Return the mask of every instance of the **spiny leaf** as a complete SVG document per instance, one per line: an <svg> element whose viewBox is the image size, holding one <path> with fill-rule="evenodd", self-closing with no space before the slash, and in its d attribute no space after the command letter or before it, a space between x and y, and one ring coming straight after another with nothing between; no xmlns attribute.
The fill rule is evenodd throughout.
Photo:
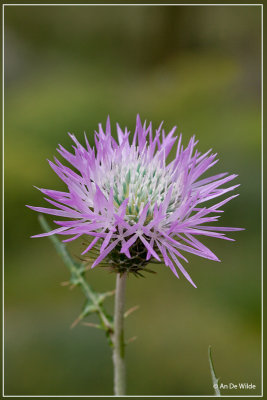
<svg viewBox="0 0 267 400"><path fill-rule="evenodd" d="M218 383L219 381L219 380L216 376L212 359L211 352L211 346L209 346L208 351L208 355L210 368L211 374L213 385L214 391L216 396L221 396L221 395Z"/></svg>
<svg viewBox="0 0 267 400"><path fill-rule="evenodd" d="M70 328L72 329L79 323L81 319L80 316L79 317L75 319L73 323L71 324Z"/></svg>
<svg viewBox="0 0 267 400"><path fill-rule="evenodd" d="M98 311L98 309L97 305L92 302L93 301L87 300L84 306L81 314L81 318L83 318L90 314L91 314Z"/></svg>
<svg viewBox="0 0 267 400"><path fill-rule="evenodd" d="M73 260L66 248L66 245L59 240L55 235L49 237L65 264L69 270L71 275L70 281L63 283L64 286L69 284L71 289L79 284L83 292L86 297L86 301L81 314L79 316L73 323L71 326L72 328L78 324L83 318L92 313L96 312L99 317L101 325L105 330L108 341L111 346L113 345L112 340L113 330L114 332L113 323L113 319L106 312L102 304L106 297L111 296L114 292L98 293L94 291L85 279L85 273L86 267L83 261L82 263ZM43 215L39 215L39 222L45 232L51 231L50 227Z"/></svg>

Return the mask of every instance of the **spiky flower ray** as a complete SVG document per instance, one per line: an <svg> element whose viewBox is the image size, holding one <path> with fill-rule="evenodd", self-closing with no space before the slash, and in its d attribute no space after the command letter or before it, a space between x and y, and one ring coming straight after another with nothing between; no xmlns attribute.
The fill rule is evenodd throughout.
<svg viewBox="0 0 267 400"><path fill-rule="evenodd" d="M222 211L221 207L238 195L233 195L208 207L203 204L235 189L238 185L222 187L238 175L223 173L200 179L207 170L217 163L216 154L212 154L210 149L204 155L195 149L197 142L193 135L185 149L182 144L182 135L174 136L176 126L166 135L161 123L153 136L152 124L142 124L138 114L133 139L130 142L130 132L126 127L123 131L117 123L117 141L111 136L110 119L107 119L105 131L100 123L95 135L95 148L90 146L85 134L86 147L82 146L73 134L69 134L74 143L74 155L60 145L57 151L76 171L64 165L55 157L55 162L48 161L51 167L67 186L68 191L64 192L46 189L38 189L46 196L45 200L57 208L49 208L28 206L33 210L69 219L53 221L60 227L50 232L32 236L39 237L56 234L71 236L66 241L74 240L83 235L89 236L93 239L82 254L86 254L96 245L100 252L91 267L94 267L106 259L115 268L115 262L122 260L120 272L130 271L141 245L142 255L139 267L143 268L151 259L162 260L178 278L177 268L195 288L196 286L182 265L181 260L188 262L182 252L188 252L211 260L220 261L213 252L198 240L197 236L207 236L229 240L234 240L226 237L226 232L242 230L241 228L217 227L209 224L217 221ZM177 141L176 155L173 161L167 163L167 157Z"/></svg>

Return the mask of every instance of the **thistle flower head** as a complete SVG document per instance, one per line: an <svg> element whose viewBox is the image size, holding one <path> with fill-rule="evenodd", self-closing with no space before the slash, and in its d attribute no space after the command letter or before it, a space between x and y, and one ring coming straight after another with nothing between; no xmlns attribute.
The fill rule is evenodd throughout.
<svg viewBox="0 0 267 400"><path fill-rule="evenodd" d="M135 133L130 141L130 132L126 127L123 131L117 123L117 141L112 136L108 117L105 131L100 123L95 135L95 147L91 147L85 135L85 148L80 144L74 135L69 134L74 143L74 154L59 145L58 152L72 167L65 166L56 157L54 162L48 161L51 167L67 186L67 192L44 189L38 189L46 196L45 200L56 208L29 207L36 211L68 219L53 221L60 227L50 232L32 236L39 237L56 234L69 236L64 242L73 240L83 235L90 237L90 243L81 254L87 254L93 247L96 254L92 267L104 262L119 272L130 271L138 274L148 263L156 260L164 262L178 278L177 269L195 286L192 280L181 264L181 260L188 261L182 253L187 252L212 260L219 261L215 254L198 240L198 236L209 236L233 241L223 232L239 230L241 228L219 227L209 225L218 220L222 206L237 195L231 196L217 203L217 197L234 190L237 186L221 187L234 179L238 175L223 173L202 179L202 175L217 162L216 155L209 150L203 155L195 149L197 142L193 136L185 149L182 144L182 135L174 137L175 127L166 135L161 123L153 135L152 124L142 124L137 115ZM176 154L173 160L168 163L167 158L176 141ZM205 202L215 199L215 204L205 206Z"/></svg>

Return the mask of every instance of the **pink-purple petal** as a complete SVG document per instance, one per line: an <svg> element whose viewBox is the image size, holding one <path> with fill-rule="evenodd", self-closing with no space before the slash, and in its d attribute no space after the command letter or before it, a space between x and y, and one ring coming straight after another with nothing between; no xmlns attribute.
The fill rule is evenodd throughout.
<svg viewBox="0 0 267 400"><path fill-rule="evenodd" d="M49 189L38 189L46 196L45 200L56 208L26 206L37 212L67 218L62 221L53 221L60 227L48 233L39 234L33 237L49 236L55 234L68 236L65 242L75 240L84 235L92 240L82 254L87 253L99 241L100 246L99 255L95 261L93 267L103 260L115 248L129 258L134 257L134 250L128 251L139 237L148 260L152 257L159 258L154 246L157 246L162 255L164 262L177 277L176 265L194 287L194 283L179 261L181 259L187 260L179 251L184 251L219 262L216 255L199 240L199 236L207 236L232 241L224 233L238 231L243 229L217 226L221 207L238 195L232 195L218 202L216 199L237 188L240 185L226 186L238 176L234 174L222 173L202 178L207 171L218 162L217 155L210 150L203 154L196 149L197 141L193 135L186 147L182 143L182 135L174 136L176 127L165 133L161 123L153 136L152 123L142 122L138 114L132 142L129 130L116 125L117 139L112 136L109 116L105 125L99 124L95 136L95 145L92 149L85 134L85 148L72 133L68 133L73 142L73 151L70 152L60 145L57 151L69 166L63 164L56 158L48 163L66 186L66 192ZM168 163L167 158L175 144L176 148L174 160ZM213 200L214 205L202 206L203 203Z"/></svg>

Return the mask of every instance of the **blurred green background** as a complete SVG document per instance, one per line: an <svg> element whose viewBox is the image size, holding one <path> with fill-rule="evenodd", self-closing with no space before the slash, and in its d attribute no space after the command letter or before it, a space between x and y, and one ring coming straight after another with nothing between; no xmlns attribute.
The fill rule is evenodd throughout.
<svg viewBox="0 0 267 400"><path fill-rule="evenodd" d="M40 193L33 186L58 189L65 188L46 162L56 154L58 142L70 150L72 143L66 132L71 131L82 141L85 130L92 144L94 129L110 115L114 131L116 120L133 131L137 112L156 126L164 119L166 130L176 124L186 143L194 133L199 140L198 149L203 152L212 147L218 154L221 162L213 168L213 173L226 171L239 174L240 197L225 206L222 225L244 227L246 231L234 233L235 243L210 238L204 241L223 262L217 263L189 255L188 270L199 288L195 289L182 277L178 281L168 268L156 266L158 273L143 279L129 278L127 290L127 308L137 304L142 307L126 321L126 337L138 335L138 340L127 347L128 380L128 395L202 395L213 394L207 354L211 344L217 374L223 383L253 382L257 388L252 392L243 390L221 391L225 394L260 394L261 359L260 334L261 297L260 290L260 7L192 7L188 6L168 7L67 7L16 6L5 8L5 315L5 395L112 394L112 363L110 351L103 332L79 325L74 329L68 329L80 311L84 300L79 288L72 291L59 285L68 278L68 273L48 239L30 239L31 235L41 232L36 213L26 208L24 204L45 205ZM116 276L97 268L87 273L88 280L97 291L113 290ZM69 248L74 255L79 255L82 244L77 242ZM107 307L112 309L112 299Z"/></svg>

